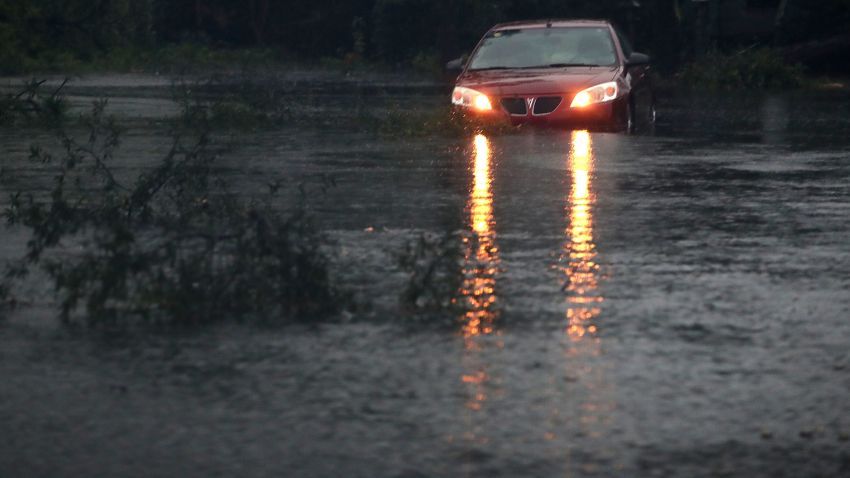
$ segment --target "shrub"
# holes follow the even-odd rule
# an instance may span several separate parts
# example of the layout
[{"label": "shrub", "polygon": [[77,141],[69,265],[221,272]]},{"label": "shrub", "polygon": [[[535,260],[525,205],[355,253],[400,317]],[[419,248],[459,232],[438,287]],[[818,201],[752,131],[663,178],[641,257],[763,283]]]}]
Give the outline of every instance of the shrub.
[{"label": "shrub", "polygon": [[226,184],[214,174],[213,163],[217,153],[210,147],[207,111],[188,107],[176,129],[172,147],[153,169],[129,181],[119,178],[109,164],[120,141],[121,129],[104,114],[106,101],[96,103],[88,123],[87,141],[81,143],[63,132],[61,154],[56,156],[38,147],[32,148],[31,160],[56,166],[55,185],[46,199],[16,193],[6,214],[9,223],[26,226],[32,233],[21,265],[27,268],[38,266],[49,275],[60,302],[60,318],[67,323],[75,320],[81,311],[90,325],[128,323],[132,317],[152,322],[179,324],[207,323],[227,318],[272,317],[282,320],[315,318],[331,313],[339,308],[342,295],[332,283],[323,237],[314,226],[302,200],[288,213],[272,209],[275,185],[264,199],[241,200],[227,191]]},{"label": "shrub", "polygon": [[223,83],[219,78],[215,77],[206,81],[192,84],[181,82],[175,83],[172,88],[174,101],[181,107],[181,121],[203,122],[198,127],[232,130],[254,129],[260,127],[278,126],[291,119],[290,105],[292,101],[287,101],[284,88],[275,84],[266,85],[250,79],[242,78]]},{"label": "shrub", "polygon": [[10,93],[0,96],[0,125],[36,124],[46,126],[56,126],[61,124],[66,116],[68,105],[61,92],[69,79],[64,80],[59,86],[48,93],[44,93],[44,85],[46,81],[33,79],[23,85],[20,91],[16,93]]},{"label": "shrub", "polygon": [[749,49],[728,55],[713,53],[699,60],[685,66],[678,75],[679,82],[686,86],[713,89],[776,88],[800,87],[803,82],[803,74],[802,67],[798,65],[788,65],[778,52],[768,49]]},{"label": "shrub", "polygon": [[493,322],[500,314],[500,308],[496,303],[497,285],[496,276],[500,273],[499,262],[495,255],[475,253],[488,245],[480,235],[464,232],[441,235],[423,234],[409,242],[399,256],[400,267],[408,274],[408,280],[401,296],[402,307],[410,312],[449,319],[440,323],[447,325],[456,325],[459,318],[463,324],[465,333],[477,334],[491,327]]},{"label": "shrub", "polygon": [[465,137],[483,131],[495,135],[516,131],[516,128],[501,118],[483,119],[472,116],[448,106],[437,106],[420,110],[411,110],[398,105],[385,111],[377,118],[376,129],[379,134],[390,137],[417,137],[433,135],[440,135],[454,137]]},{"label": "shrub", "polygon": [[433,51],[423,51],[416,54],[411,61],[411,66],[417,71],[431,76],[435,78],[440,78],[444,73],[444,68],[438,53]]},{"label": "shrub", "polygon": [[462,261],[461,239],[457,234],[450,233],[440,236],[423,234],[406,244],[404,249],[398,256],[400,268],[408,274],[408,280],[401,296],[402,306],[408,310],[424,312],[458,311],[457,298],[464,279]]}]

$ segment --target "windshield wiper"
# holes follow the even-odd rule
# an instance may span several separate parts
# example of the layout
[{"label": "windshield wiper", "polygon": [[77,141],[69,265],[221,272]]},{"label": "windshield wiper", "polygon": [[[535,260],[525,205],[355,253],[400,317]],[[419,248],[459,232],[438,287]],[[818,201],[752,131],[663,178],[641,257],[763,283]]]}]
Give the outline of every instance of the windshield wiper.
[{"label": "windshield wiper", "polygon": [[512,69],[512,67],[504,66],[489,66],[491,67],[472,68],[468,69],[471,71],[475,71],[494,70],[499,70]]},{"label": "windshield wiper", "polygon": [[573,67],[592,67],[601,66],[601,65],[586,63],[553,63],[544,66],[550,68]]},{"label": "windshield wiper", "polygon": [[524,66],[495,66],[476,68],[470,68],[469,71],[503,70],[512,69],[532,69],[551,68],[574,67],[597,67],[602,65],[584,63],[551,63],[553,64]]}]

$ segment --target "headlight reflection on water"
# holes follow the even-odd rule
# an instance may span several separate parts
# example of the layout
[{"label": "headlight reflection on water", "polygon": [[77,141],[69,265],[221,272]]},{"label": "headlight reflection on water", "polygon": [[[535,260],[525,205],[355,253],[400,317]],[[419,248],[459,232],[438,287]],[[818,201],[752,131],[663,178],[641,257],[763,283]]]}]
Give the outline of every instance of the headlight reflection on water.
[{"label": "headlight reflection on water", "polygon": [[566,315],[568,324],[567,333],[572,339],[579,340],[587,334],[595,334],[597,327],[591,322],[601,311],[596,305],[604,300],[597,292],[599,267],[595,260],[597,255],[593,232],[593,217],[592,206],[596,199],[592,191],[593,153],[591,135],[586,131],[573,131],[571,138],[571,145],[568,164],[571,175],[571,187],[568,204],[569,224],[565,233],[569,240],[565,243],[562,258],[565,264],[562,268],[565,275],[565,289],[568,294]]},{"label": "headlight reflection on water", "polygon": [[464,315],[463,333],[466,337],[492,333],[495,315],[494,306],[496,302],[495,286],[499,260],[499,251],[495,241],[495,222],[493,214],[493,195],[491,190],[492,178],[491,166],[492,158],[490,143],[486,136],[479,134],[474,137],[473,179],[468,202],[471,234],[465,238],[464,277],[461,294],[465,298],[467,310]]},{"label": "headlight reflection on water", "polygon": [[[563,372],[553,368],[552,376],[544,382],[522,382],[521,387],[535,386],[533,393],[550,399],[551,411],[541,424],[528,423],[528,435],[523,437],[532,440],[545,440],[557,459],[565,451],[558,445],[580,432],[586,441],[599,439],[610,422],[614,406],[599,358],[601,350],[595,321],[601,312],[600,276],[594,232],[594,210],[596,195],[593,184],[595,160],[591,135],[585,131],[571,133],[567,168],[569,190],[566,194],[564,240],[560,256],[560,276],[566,296],[565,303],[566,327]],[[529,393],[530,389],[515,390],[498,357],[504,347],[499,326],[499,291],[497,284],[502,274],[500,252],[497,242],[497,223],[494,213],[495,195],[493,185],[495,164],[492,144],[485,135],[477,135],[471,141],[471,151],[468,158],[467,232],[464,239],[463,280],[460,291],[464,307],[460,320],[460,330],[463,342],[462,371],[459,381],[465,392],[463,441],[471,447],[484,448],[492,446],[492,427],[502,410],[505,389],[519,393]],[[577,377],[576,383],[561,381],[559,377]]]},{"label": "headlight reflection on water", "polygon": [[[464,367],[466,371],[460,379],[469,389],[469,397],[465,407],[473,411],[480,411],[488,398],[490,376],[487,363],[482,358],[481,353],[489,342],[481,337],[495,333],[494,324],[498,314],[497,307],[496,283],[500,260],[496,237],[493,209],[492,174],[492,154],[490,142],[486,136],[479,134],[474,137],[471,172],[472,178],[467,204],[469,215],[469,232],[464,238],[463,279],[460,292],[465,312],[461,318],[464,341]],[[478,431],[470,430],[470,437],[473,441],[486,440]]]}]

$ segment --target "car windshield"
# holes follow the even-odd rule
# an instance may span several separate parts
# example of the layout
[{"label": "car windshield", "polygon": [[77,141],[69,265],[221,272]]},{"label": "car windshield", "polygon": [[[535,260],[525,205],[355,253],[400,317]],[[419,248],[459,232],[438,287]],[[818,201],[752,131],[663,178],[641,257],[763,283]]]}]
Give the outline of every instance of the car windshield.
[{"label": "car windshield", "polygon": [[609,29],[604,27],[548,27],[537,28],[501,30],[488,33],[470,63],[470,70],[518,68],[535,68],[577,66],[607,66],[615,64],[617,60]]}]

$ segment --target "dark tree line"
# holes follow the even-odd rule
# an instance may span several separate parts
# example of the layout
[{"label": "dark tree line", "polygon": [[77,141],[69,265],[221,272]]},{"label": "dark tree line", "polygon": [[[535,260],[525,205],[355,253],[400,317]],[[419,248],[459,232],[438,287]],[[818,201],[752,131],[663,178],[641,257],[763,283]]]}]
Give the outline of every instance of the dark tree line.
[{"label": "dark tree line", "polygon": [[[770,36],[736,38],[732,43],[759,43],[776,46],[826,38],[850,31],[850,0],[711,0],[703,3],[690,0],[0,0],[0,63],[5,67],[44,55],[70,55],[83,60],[117,47],[153,47],[171,43],[192,42],[214,47],[269,47],[294,58],[342,57],[349,55],[389,63],[407,62],[418,55],[444,60],[468,51],[484,31],[494,23],[519,19],[569,17],[611,18],[631,35],[639,49],[649,52],[671,67],[689,58],[699,49],[699,40],[713,36],[698,35],[697,29],[717,29],[716,23],[701,21],[700,5],[719,5],[728,9],[774,9],[776,27]],[[729,42],[712,38],[710,47],[730,47]]]}]

